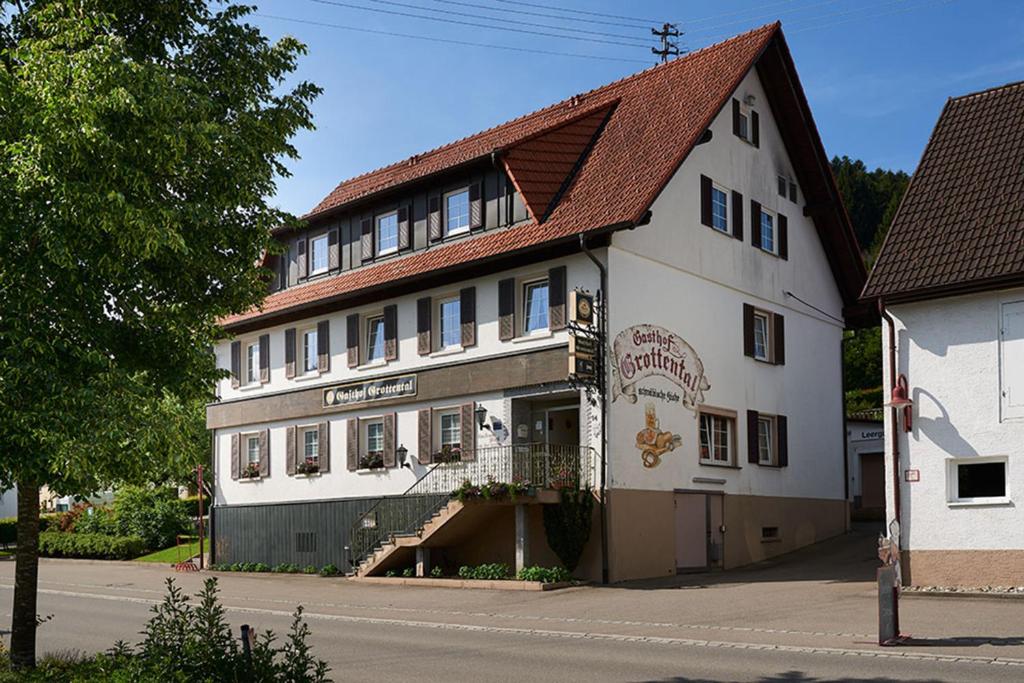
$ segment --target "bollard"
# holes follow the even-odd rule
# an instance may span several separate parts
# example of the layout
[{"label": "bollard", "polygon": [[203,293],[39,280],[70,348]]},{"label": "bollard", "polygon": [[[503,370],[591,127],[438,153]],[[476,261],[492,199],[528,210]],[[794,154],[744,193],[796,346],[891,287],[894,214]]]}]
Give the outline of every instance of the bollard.
[{"label": "bollard", "polygon": [[899,633],[898,629],[897,606],[898,595],[895,585],[896,574],[894,565],[880,567],[877,571],[878,603],[878,626],[879,632],[878,641],[879,645],[892,644],[898,637]]}]

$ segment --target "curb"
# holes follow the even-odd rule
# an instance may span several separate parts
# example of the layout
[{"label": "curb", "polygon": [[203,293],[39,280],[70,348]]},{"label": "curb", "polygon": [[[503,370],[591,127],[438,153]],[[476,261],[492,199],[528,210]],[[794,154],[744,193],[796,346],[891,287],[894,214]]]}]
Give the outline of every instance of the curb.
[{"label": "curb", "polygon": [[423,577],[419,578],[397,577],[349,577],[351,581],[358,583],[445,588],[472,589],[484,589],[514,591],[539,591],[543,592],[584,585],[580,582],[565,582],[547,583],[512,580],[472,580],[452,578],[435,578]]},{"label": "curb", "polygon": [[900,597],[917,599],[928,598],[953,599],[961,599],[984,600],[990,599],[999,600],[1024,600],[1024,593],[1013,593],[979,592],[975,591],[969,592],[957,592],[949,591],[943,592],[937,591],[933,592],[915,591],[901,591]]}]

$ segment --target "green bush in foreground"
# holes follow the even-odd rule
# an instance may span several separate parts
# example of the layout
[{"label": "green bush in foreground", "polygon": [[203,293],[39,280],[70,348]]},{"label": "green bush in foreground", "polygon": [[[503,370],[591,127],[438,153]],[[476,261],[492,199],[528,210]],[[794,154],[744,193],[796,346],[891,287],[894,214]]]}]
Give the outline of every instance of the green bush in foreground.
[{"label": "green bush in foreground", "polygon": [[494,563],[490,564],[483,564],[475,567],[465,566],[460,567],[458,571],[458,576],[463,579],[472,580],[505,580],[511,578],[511,571],[507,564],[501,563]]},{"label": "green bush in foreground", "polygon": [[517,579],[523,581],[532,581],[546,583],[555,583],[568,582],[572,580],[572,575],[569,571],[562,567],[555,567],[547,568],[539,566],[523,567],[517,574]]},{"label": "green bush in foreground", "polygon": [[143,554],[146,549],[146,545],[142,538],[134,536],[109,536],[101,534],[57,532],[42,532],[39,538],[39,556],[87,559],[124,560],[133,559]]}]

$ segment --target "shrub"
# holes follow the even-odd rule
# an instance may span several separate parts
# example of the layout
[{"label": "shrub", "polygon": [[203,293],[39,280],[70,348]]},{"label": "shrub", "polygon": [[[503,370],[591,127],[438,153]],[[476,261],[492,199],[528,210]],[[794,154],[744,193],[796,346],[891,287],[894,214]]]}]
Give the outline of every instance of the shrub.
[{"label": "shrub", "polygon": [[517,574],[516,579],[523,581],[533,581],[545,583],[557,583],[572,581],[572,575],[569,571],[562,567],[557,567],[547,568],[539,566],[523,567]]},{"label": "shrub", "polygon": [[297,565],[290,563],[281,563],[275,566],[270,570],[275,573],[296,573],[300,571],[300,569]]},{"label": "shrub", "polygon": [[320,575],[326,577],[339,575],[341,572],[339,568],[333,564],[328,564],[320,569]]},{"label": "shrub", "polygon": [[[192,495],[181,500],[187,516],[191,519],[197,518],[199,514],[199,495]],[[204,515],[208,515],[210,508],[210,501],[208,496],[203,501],[204,507],[203,509]]]},{"label": "shrub", "polygon": [[387,570],[385,573],[385,577],[396,577],[397,575],[396,571],[394,570]]},{"label": "shrub", "polygon": [[436,566],[431,569],[430,574],[431,578],[440,578],[443,576],[443,572],[440,566]]},{"label": "shrub", "polygon": [[403,569],[402,574],[403,578],[410,578],[414,577],[415,573],[413,568],[409,567]]},{"label": "shrub", "polygon": [[86,511],[92,508],[91,503],[85,502],[81,502],[75,504],[66,512],[61,515],[57,521],[57,530],[63,532],[71,532],[75,530],[79,518],[86,513]]},{"label": "shrub", "polygon": [[176,535],[189,532],[193,528],[187,512],[188,504],[177,497],[177,492],[174,488],[124,487],[117,492],[114,505],[116,520],[116,530],[119,535],[134,535],[143,538],[148,548],[159,549],[174,545]]},{"label": "shrub", "polygon": [[458,571],[458,577],[469,580],[502,580],[509,579],[511,575],[510,567],[503,563],[493,563],[489,564],[483,564],[475,567],[465,566],[460,567]]},{"label": "shrub", "polygon": [[319,569],[314,565],[308,565],[303,569],[303,573],[309,575],[314,575],[319,573]]},{"label": "shrub", "polygon": [[77,517],[72,530],[76,533],[88,533],[92,534],[117,535],[116,522],[112,508],[103,506],[92,506],[85,508]]},{"label": "shrub", "polygon": [[133,559],[143,554],[146,549],[145,543],[141,538],[132,536],[111,536],[100,534],[49,532],[40,533],[39,551],[40,555],[50,557],[81,558],[116,560],[126,560]]},{"label": "shrub", "polygon": [[561,502],[556,505],[543,505],[543,520],[547,540],[550,547],[570,572],[575,571],[590,535],[594,500],[592,493],[588,490],[577,490],[561,489]]},{"label": "shrub", "polygon": [[261,573],[265,573],[270,572],[271,569],[270,566],[264,563],[260,562],[261,563],[255,563],[252,569],[253,572]]}]

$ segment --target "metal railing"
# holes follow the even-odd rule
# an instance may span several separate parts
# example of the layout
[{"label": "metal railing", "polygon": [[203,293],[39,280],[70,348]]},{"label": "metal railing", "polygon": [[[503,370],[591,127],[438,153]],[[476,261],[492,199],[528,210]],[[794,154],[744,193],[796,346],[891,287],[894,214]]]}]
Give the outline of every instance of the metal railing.
[{"label": "metal railing", "polygon": [[402,496],[382,497],[357,519],[350,532],[350,551],[353,570],[377,549],[397,535],[418,534],[433,515],[443,508],[458,489],[465,485],[482,486],[490,482],[513,483],[537,489],[590,488],[593,482],[594,452],[591,447],[540,443],[476,448],[472,457],[467,459],[465,451],[459,461],[433,464]]}]

